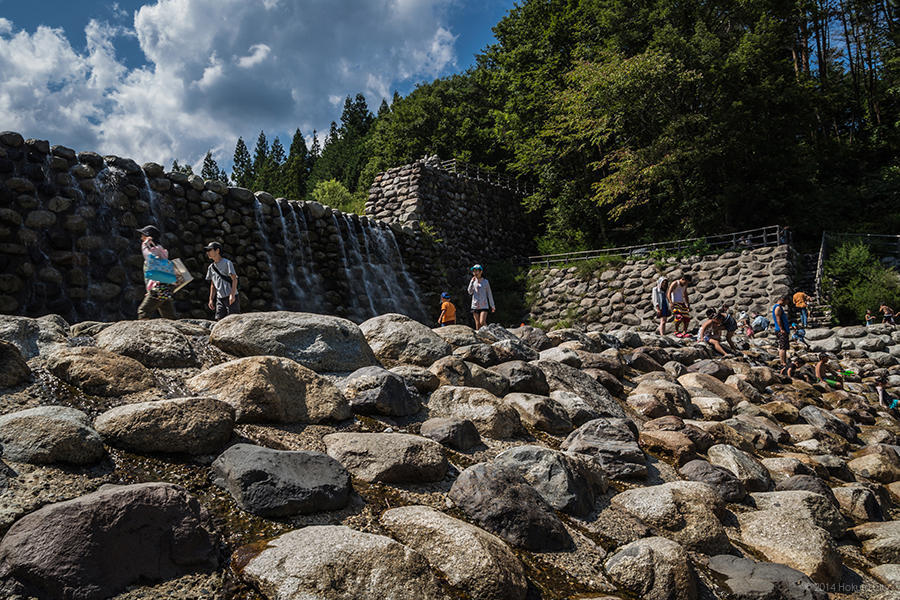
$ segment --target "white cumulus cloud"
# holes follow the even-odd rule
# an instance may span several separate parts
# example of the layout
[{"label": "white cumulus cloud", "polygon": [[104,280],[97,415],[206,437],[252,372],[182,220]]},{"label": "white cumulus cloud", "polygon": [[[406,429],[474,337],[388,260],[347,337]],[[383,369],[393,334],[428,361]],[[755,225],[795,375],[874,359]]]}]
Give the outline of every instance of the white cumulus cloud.
[{"label": "white cumulus cloud", "polygon": [[[261,128],[272,138],[300,127],[308,136],[314,128],[325,132],[345,96],[364,92],[372,110],[400,84],[442,76],[455,66],[455,36],[447,29],[446,14],[458,0],[157,0],[138,9],[126,29],[93,19],[85,29],[85,48],[72,47],[77,33],[42,26],[31,32],[17,29],[15,23],[0,17],[0,127],[85,150],[169,163],[174,158],[199,164],[207,149],[213,148],[219,160],[227,161],[239,134],[251,145]],[[146,63],[130,69],[116,52],[116,42],[126,37],[137,39]]]}]

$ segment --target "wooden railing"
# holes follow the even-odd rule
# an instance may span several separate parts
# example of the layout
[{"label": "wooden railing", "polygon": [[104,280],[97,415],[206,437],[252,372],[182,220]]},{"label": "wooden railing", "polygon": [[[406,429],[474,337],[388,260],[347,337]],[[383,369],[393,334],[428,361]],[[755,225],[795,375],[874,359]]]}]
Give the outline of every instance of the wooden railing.
[{"label": "wooden railing", "polygon": [[479,181],[483,181],[495,186],[503,188],[522,196],[527,196],[534,193],[534,186],[526,182],[513,177],[488,171],[476,166],[454,159],[440,161],[439,165],[441,169],[467,178]]},{"label": "wooden railing", "polygon": [[726,251],[732,249],[749,249],[790,243],[790,231],[778,225],[730,233],[669,241],[557,254],[541,255],[527,257],[525,264],[536,266],[548,266],[598,258],[603,256],[616,255],[628,258],[649,257],[656,252],[678,253],[695,251],[699,254],[706,252]]}]

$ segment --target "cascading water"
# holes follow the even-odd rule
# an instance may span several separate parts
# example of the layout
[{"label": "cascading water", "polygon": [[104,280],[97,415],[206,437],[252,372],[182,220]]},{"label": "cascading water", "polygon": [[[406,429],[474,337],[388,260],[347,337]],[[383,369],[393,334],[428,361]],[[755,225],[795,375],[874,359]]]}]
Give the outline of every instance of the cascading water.
[{"label": "cascading water", "polygon": [[[320,312],[324,310],[321,293],[311,293],[315,290],[320,289],[323,280],[313,270],[314,265],[312,251],[309,242],[309,229],[301,205],[295,202],[288,202],[288,217],[297,242],[296,247],[300,264],[296,265],[297,255],[293,254],[293,268],[299,268],[303,276],[301,287],[304,292],[301,309],[306,312]],[[300,225],[301,219],[303,223],[302,229]]]},{"label": "cascading water", "polygon": [[254,198],[254,213],[257,226],[264,249],[266,263],[268,267],[271,289],[273,297],[274,309],[279,310],[285,308],[281,299],[280,291],[276,277],[275,269],[272,260],[273,252],[273,248],[267,232],[268,227],[265,220],[263,213],[262,205],[258,198]]},{"label": "cascading water", "polygon": [[297,253],[294,249],[299,245],[292,242],[287,222],[284,215],[284,209],[283,204],[287,204],[287,201],[276,201],[276,205],[281,227],[283,244],[288,263],[285,269],[290,287],[290,290],[296,301],[298,309],[304,305],[306,290],[299,285],[296,276],[296,269],[295,258]]}]

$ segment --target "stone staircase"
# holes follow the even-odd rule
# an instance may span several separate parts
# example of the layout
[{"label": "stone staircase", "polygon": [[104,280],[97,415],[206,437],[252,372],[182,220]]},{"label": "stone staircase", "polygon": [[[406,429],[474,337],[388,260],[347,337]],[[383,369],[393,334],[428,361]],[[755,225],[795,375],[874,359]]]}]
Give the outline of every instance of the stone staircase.
[{"label": "stone staircase", "polygon": [[809,306],[808,325],[807,329],[832,326],[832,320],[831,307],[817,296],[815,291],[816,275],[818,264],[818,252],[800,254],[798,260],[799,273],[794,282],[794,291],[804,291],[812,298]]}]

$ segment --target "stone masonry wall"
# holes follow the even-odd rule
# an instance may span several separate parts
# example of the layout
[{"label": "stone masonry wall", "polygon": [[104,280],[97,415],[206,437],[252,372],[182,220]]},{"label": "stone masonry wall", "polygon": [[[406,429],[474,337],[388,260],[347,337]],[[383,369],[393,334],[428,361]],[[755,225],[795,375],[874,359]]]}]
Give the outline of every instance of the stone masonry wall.
[{"label": "stone masonry wall", "polygon": [[694,325],[699,325],[708,308],[717,308],[728,303],[736,314],[743,310],[768,313],[778,294],[790,292],[792,287],[794,256],[789,246],[782,245],[720,254],[659,261],[648,259],[628,262],[617,268],[599,267],[584,275],[576,266],[565,268],[532,267],[529,276],[527,303],[532,321],[548,327],[587,323],[593,329],[611,330],[620,328],[624,325],[643,330],[653,330],[657,324],[651,302],[651,291],[661,274],[673,279],[687,272],[692,274],[695,284],[689,289]]}]

